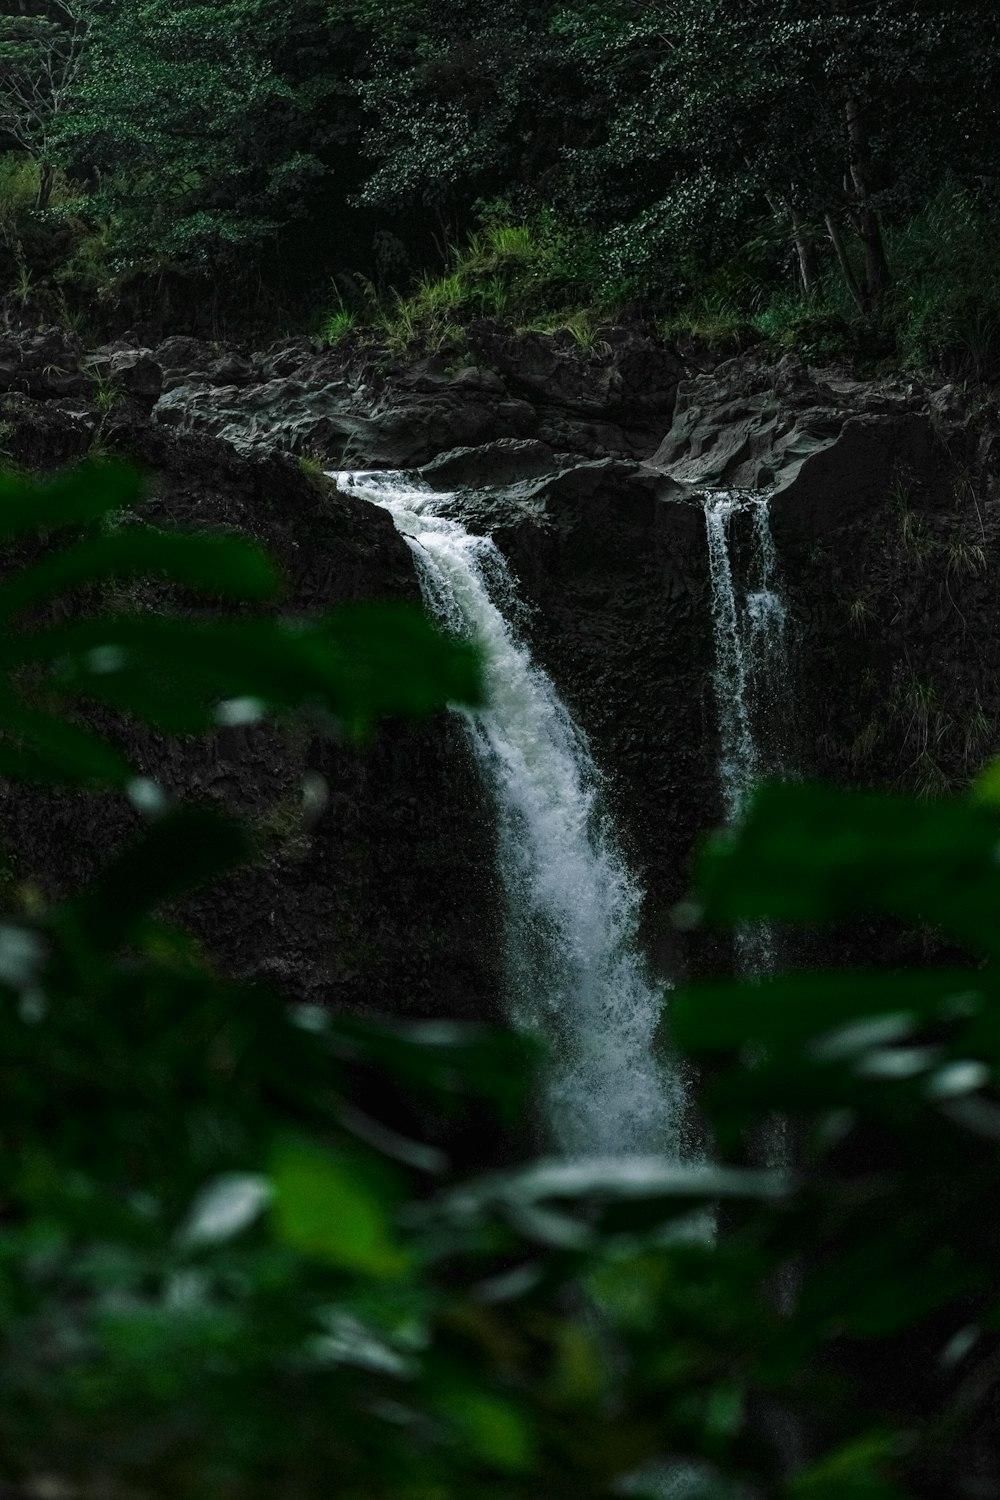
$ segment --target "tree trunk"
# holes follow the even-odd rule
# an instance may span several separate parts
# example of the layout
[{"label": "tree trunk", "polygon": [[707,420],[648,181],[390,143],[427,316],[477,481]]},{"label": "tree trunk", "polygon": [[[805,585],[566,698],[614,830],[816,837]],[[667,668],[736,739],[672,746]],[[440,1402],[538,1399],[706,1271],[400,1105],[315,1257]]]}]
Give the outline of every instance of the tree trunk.
[{"label": "tree trunk", "polygon": [[852,298],[863,315],[868,316],[870,309],[870,302],[865,290],[860,285],[850,260],[840,227],[832,213],[826,212],[825,219],[828,231],[845,283]]},{"label": "tree trunk", "polygon": [[[765,189],[765,196],[772,213],[777,221],[790,220],[793,240],[797,256],[799,285],[806,300],[811,300],[814,295],[818,278],[818,267],[815,245],[807,233],[799,212],[787,199]],[[748,165],[752,168],[750,158],[745,155]]]},{"label": "tree trunk", "polygon": [[47,161],[40,160],[37,165],[38,173],[38,186],[35,205],[36,210],[44,210],[49,206],[53,184],[54,174],[52,165]]},{"label": "tree trunk", "polygon": [[877,306],[891,283],[891,276],[877,211],[871,206],[868,139],[862,107],[854,96],[849,96],[845,105],[847,127],[851,150],[850,173],[859,236],[861,240],[865,259],[866,289],[870,306]]},{"label": "tree trunk", "polygon": [[815,296],[818,278],[818,260],[815,243],[805,227],[797,209],[792,208],[791,212],[792,232],[797,256],[800,283],[804,299],[811,302]]}]

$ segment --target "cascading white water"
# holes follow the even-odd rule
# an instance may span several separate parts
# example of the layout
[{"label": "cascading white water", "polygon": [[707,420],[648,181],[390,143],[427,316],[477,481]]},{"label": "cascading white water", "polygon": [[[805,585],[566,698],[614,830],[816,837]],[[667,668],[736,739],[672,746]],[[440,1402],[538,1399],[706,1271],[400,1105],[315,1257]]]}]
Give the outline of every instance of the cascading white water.
[{"label": "cascading white water", "polygon": [[636,938],[642,894],[622,857],[606,804],[605,789],[586,739],[515,628],[521,606],[506,562],[488,537],[472,535],[461,523],[440,513],[450,498],[419,487],[405,474],[370,472],[336,475],[340,486],[388,509],[412,548],[427,606],[445,626],[479,643],[485,662],[487,707],[465,716],[473,747],[494,795],[498,814],[499,868],[506,901],[507,965],[512,1021],[545,1039],[550,1059],[544,1094],[548,1124],[556,1149],[569,1157],[663,1152],[678,1160],[692,1157],[684,1142],[685,1091],[682,1078],[657,1055],[656,1036],[664,995],[650,977]]},{"label": "cascading white water", "polygon": [[[736,492],[710,493],[705,502],[715,648],[714,684],[720,736],[719,774],[727,822],[738,823],[761,776],[787,772],[782,751],[784,721],[790,700],[787,610],[777,588],[777,557],[770,525],[767,495]],[[736,944],[740,968],[749,975],[766,973],[775,966],[774,932],[763,923],[738,930]],[[750,511],[752,520],[748,586],[741,599],[737,593],[730,554],[730,522],[735,515]]]},{"label": "cascading white water", "polygon": [[[715,645],[714,684],[720,735],[719,773],[727,819],[737,822],[765,769],[770,775],[783,769],[771,759],[765,768],[762,758],[761,731],[768,727],[771,746],[780,737],[762,721],[780,705],[779,700],[788,678],[787,610],[776,588],[777,559],[769,522],[767,496],[734,492],[709,494],[705,503]],[[729,548],[729,522],[735,514],[752,511],[753,528],[749,578],[750,586],[741,600],[737,596]]]}]

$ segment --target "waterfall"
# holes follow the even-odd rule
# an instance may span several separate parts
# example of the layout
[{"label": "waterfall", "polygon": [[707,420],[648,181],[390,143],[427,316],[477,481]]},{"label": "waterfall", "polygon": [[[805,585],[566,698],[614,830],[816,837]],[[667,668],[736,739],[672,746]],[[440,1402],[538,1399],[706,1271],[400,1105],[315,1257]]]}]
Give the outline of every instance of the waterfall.
[{"label": "waterfall", "polygon": [[[719,777],[727,822],[737,823],[743,815],[753,791],[764,775],[786,774],[785,733],[791,700],[787,610],[777,588],[777,557],[770,525],[767,495],[720,491],[706,496],[705,509],[715,646],[714,690],[719,726]],[[775,933],[767,924],[759,923],[738,929],[735,939],[739,970],[749,976],[765,974],[776,966]],[[741,596],[735,584],[731,551],[731,523],[734,517],[749,513],[752,522],[746,587]]]},{"label": "waterfall", "polygon": [[487,705],[479,712],[463,714],[471,743],[497,808],[499,873],[506,906],[506,971],[512,1022],[545,1041],[549,1062],[543,1088],[548,1130],[556,1150],[568,1157],[664,1153],[678,1160],[691,1157],[684,1144],[685,1091],[682,1079],[659,1055],[656,1036],[664,995],[649,973],[637,941],[641,892],[623,858],[607,804],[606,786],[586,740],[548,677],[534,661],[516,622],[523,611],[510,570],[490,538],[471,534],[460,522],[441,513],[453,497],[432,493],[404,474],[367,472],[335,475],[340,486],[389,510],[413,552],[426,605],[442,625],[478,643],[484,658]]},{"label": "waterfall", "polygon": [[[787,610],[777,590],[777,561],[766,495],[725,492],[709,494],[705,502],[715,650],[713,681],[720,736],[719,775],[727,821],[738,822],[761,776],[785,772],[784,727],[791,697]],[[730,524],[734,516],[750,512],[752,526],[747,588],[741,598],[736,588],[730,551]]]}]

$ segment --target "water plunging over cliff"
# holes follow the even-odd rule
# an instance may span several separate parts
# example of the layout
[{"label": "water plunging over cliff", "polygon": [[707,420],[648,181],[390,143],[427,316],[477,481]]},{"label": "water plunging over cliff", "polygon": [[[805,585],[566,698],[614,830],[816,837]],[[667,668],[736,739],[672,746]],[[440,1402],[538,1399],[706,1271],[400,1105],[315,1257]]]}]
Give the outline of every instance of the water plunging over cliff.
[{"label": "water plunging over cliff", "polygon": [[[776,587],[777,565],[766,496],[726,492],[711,494],[705,501],[716,661],[713,675],[720,734],[719,773],[727,819],[737,821],[761,775],[779,773],[783,768],[774,751],[780,734],[769,716],[788,708],[782,701],[788,681],[787,613]],[[752,515],[752,537],[747,590],[738,598],[730,554],[730,522],[735,515],[747,512]]]},{"label": "water plunging over cliff", "polygon": [[[719,775],[727,821],[738,822],[762,776],[786,773],[783,739],[791,702],[787,612],[777,588],[777,558],[770,526],[767,495],[721,492],[707,496],[705,506],[715,643],[714,685],[720,737]],[[762,973],[774,966],[773,932],[761,923],[736,934],[741,969],[749,973]],[[730,524],[735,516],[748,513],[752,522],[746,589],[739,592],[735,583],[730,548]]]},{"label": "water plunging over cliff", "polygon": [[471,535],[460,522],[439,513],[449,498],[419,487],[404,475],[380,472],[337,475],[341,486],[388,509],[412,548],[427,606],[445,626],[477,641],[484,655],[489,706],[465,717],[470,739],[498,809],[499,874],[506,904],[508,989],[513,1023],[546,1039],[550,1060],[545,1088],[548,1123],[556,1148],[569,1156],[665,1152],[676,1159],[686,1156],[683,1139],[685,1092],[681,1079],[655,1054],[655,1040],[663,996],[649,974],[636,940],[641,894],[620,853],[601,778],[586,739],[518,632],[516,621],[521,607],[507,563],[489,538]]}]

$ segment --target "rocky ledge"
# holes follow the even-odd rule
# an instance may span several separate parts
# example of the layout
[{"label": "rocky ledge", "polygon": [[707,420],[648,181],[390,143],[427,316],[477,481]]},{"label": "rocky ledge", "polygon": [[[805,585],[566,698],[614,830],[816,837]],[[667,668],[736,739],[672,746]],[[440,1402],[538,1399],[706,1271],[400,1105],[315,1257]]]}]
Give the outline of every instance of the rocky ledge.
[{"label": "rocky ledge", "polygon": [[[862,380],[847,369],[808,369],[791,354],[776,363],[749,352],[718,362],[703,349],[666,346],[644,327],[607,329],[587,351],[564,336],[513,335],[484,322],[470,327],[464,349],[407,363],[361,350],[329,351],[299,339],[250,354],[177,337],[148,350],[133,338],[89,352],[51,332],[0,341],[0,438],[9,459],[34,468],[59,467],[95,444],[131,453],[153,474],[153,512],[166,520],[240,526],[265,540],[288,568],[294,607],[315,610],[347,597],[417,595],[408,553],[382,511],[339,493],[318,469],[398,467],[416,471],[471,528],[490,531],[512,562],[527,602],[532,645],[590,735],[611,778],[631,855],[649,892],[647,932],[665,967],[682,959],[665,914],[687,885],[692,847],[721,814],[711,674],[713,643],[703,502],[712,489],[767,490],[794,629],[794,680],[779,714],[791,724],[797,771],[851,781],[956,786],[1000,739],[1000,645],[992,576],[1000,551],[996,401],[913,379]],[[286,990],[427,1013],[481,1014],[496,1002],[498,937],[489,812],[461,735],[444,719],[432,726],[390,728],[361,760],[339,747],[251,739],[179,748],[141,742],[150,769],[173,787],[246,807],[276,831],[263,866],[193,915],[208,941],[232,968],[277,976]],[[31,848],[35,872],[52,888],[71,848],[74,876],[106,841],[107,812],[74,801],[20,794],[5,800],[2,827],[10,847]],[[328,772],[334,798],[322,820],[306,828],[296,808],[303,771]],[[739,584],[748,551],[736,533],[733,560]],[[288,453],[319,460],[311,478]]]}]

